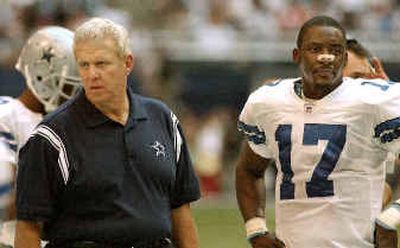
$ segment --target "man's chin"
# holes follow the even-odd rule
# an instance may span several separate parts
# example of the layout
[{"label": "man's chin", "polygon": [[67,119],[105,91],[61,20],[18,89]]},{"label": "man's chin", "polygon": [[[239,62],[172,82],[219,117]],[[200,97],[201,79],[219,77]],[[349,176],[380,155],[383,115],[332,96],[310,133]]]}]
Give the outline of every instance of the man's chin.
[{"label": "man's chin", "polygon": [[93,104],[101,104],[105,100],[103,96],[99,94],[96,94],[92,92],[87,94],[86,95],[87,99]]},{"label": "man's chin", "polygon": [[315,84],[323,86],[326,86],[334,84],[334,81],[336,81],[336,78],[332,76],[316,77],[314,80]]}]

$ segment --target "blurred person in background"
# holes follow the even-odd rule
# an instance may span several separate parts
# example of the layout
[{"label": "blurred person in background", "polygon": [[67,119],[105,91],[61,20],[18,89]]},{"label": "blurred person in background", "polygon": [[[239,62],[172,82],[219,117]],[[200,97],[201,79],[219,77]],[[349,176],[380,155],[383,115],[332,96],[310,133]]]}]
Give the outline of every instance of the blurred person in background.
[{"label": "blurred person in background", "polygon": [[20,152],[17,177],[17,222],[15,248],[39,248],[40,237],[48,242],[46,248],[81,247],[105,247],[198,248],[198,243],[196,230],[191,212],[190,203],[200,198],[200,190],[178,119],[166,105],[159,101],[134,94],[127,85],[127,77],[134,65],[134,57],[130,50],[127,29],[105,18],[92,18],[81,25],[75,30],[74,45],[74,52],[83,84],[83,88],[74,99],[44,118]]},{"label": "blurred person in background", "polygon": [[385,72],[381,62],[377,57],[373,57],[371,53],[361,44],[355,39],[347,39],[348,62],[343,70],[343,76],[355,78],[365,78],[374,79],[378,78],[386,80],[390,80],[389,79]]},{"label": "blurred person in background", "polygon": [[[17,70],[24,76],[26,83],[26,87],[19,97],[15,98],[4,96],[0,96],[0,141],[6,145],[4,152],[0,153],[0,162],[12,165],[12,173],[14,178],[17,162],[18,152],[28,139],[36,125],[42,120],[43,115],[54,110],[62,103],[73,96],[80,87],[80,79],[76,64],[74,59],[72,50],[73,38],[73,33],[69,30],[65,28],[56,26],[47,26],[33,33],[26,42],[20,53],[16,66]],[[4,220],[3,227],[0,238],[0,243],[12,245],[14,241],[15,215],[15,200],[12,191],[12,187],[3,189],[9,189],[7,193],[10,195],[9,200],[4,210]],[[5,176],[10,173],[4,173]]]}]

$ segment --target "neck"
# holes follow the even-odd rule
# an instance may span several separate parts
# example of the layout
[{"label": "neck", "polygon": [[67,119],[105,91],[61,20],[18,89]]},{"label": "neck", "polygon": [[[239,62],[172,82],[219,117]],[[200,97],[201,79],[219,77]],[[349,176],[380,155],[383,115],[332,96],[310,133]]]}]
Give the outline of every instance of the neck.
[{"label": "neck", "polygon": [[303,96],[310,99],[318,100],[323,98],[329,94],[339,86],[342,82],[342,80],[338,80],[328,85],[322,85],[311,83],[304,83],[304,78],[302,83],[303,89]]},{"label": "neck", "polygon": [[34,112],[37,113],[46,114],[44,106],[35,96],[30,89],[26,88],[18,98],[19,101],[29,109]]},{"label": "neck", "polygon": [[127,94],[123,94],[125,95],[116,101],[101,103],[93,103],[96,107],[98,109],[105,115],[112,120],[121,124],[124,125],[126,124],[129,116],[129,100]]}]

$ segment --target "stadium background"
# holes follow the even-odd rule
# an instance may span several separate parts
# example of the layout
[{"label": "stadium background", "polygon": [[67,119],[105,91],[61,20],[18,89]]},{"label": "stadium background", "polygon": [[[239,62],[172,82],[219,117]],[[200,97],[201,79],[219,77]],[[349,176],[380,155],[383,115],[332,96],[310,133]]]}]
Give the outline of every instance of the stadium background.
[{"label": "stadium background", "polygon": [[[267,79],[279,77],[292,77],[298,74],[296,68],[291,61],[291,50],[295,45],[296,31],[306,19],[317,14],[327,14],[334,17],[344,25],[350,37],[356,38],[383,61],[387,73],[393,81],[400,81],[400,0],[190,0],[4,0],[0,0],[0,95],[18,96],[24,86],[23,78],[13,69],[17,56],[25,40],[34,29],[46,25],[61,25],[72,29],[84,19],[95,15],[109,18],[127,27],[131,35],[132,48],[137,58],[136,66],[130,81],[135,90],[141,94],[162,99],[170,105],[181,121],[190,147],[196,169],[202,184],[203,198],[194,204],[194,212],[199,232],[201,248],[217,247],[222,248],[247,247],[241,218],[235,201],[234,184],[234,166],[241,140],[235,128],[237,116],[250,91]],[[267,174],[269,228],[273,229],[273,172],[272,168]],[[393,187],[398,178],[392,177]],[[395,197],[399,197],[399,193],[395,191]]]}]

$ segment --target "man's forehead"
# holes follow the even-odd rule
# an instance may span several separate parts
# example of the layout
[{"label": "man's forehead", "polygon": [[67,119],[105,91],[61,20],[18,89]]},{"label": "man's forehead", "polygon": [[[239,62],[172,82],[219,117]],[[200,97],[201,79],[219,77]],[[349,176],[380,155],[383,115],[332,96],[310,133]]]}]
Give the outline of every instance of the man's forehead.
[{"label": "man's forehead", "polygon": [[329,26],[313,26],[306,30],[303,40],[303,43],[326,43],[326,42],[339,44],[344,45],[346,40],[341,30],[337,28]]}]

